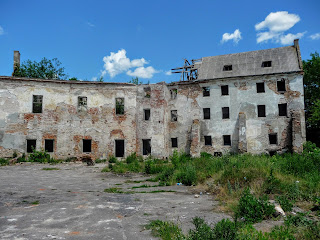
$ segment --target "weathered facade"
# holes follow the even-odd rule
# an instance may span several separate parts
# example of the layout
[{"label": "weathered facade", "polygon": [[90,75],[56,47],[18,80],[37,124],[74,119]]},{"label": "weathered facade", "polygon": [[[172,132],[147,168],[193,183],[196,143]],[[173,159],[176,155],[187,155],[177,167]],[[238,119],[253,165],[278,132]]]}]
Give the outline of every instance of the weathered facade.
[{"label": "weathered facade", "polygon": [[192,65],[192,69],[197,73],[195,78],[169,84],[162,82],[157,84],[137,85],[126,83],[110,83],[32,79],[0,76],[0,157],[12,157],[14,152],[19,153],[30,152],[32,148],[45,149],[55,158],[79,157],[85,154],[95,158],[105,158],[111,155],[125,157],[134,152],[143,155],[151,154],[157,157],[167,157],[175,150],[186,152],[198,157],[202,151],[218,155],[228,152],[249,152],[255,154],[292,151],[301,152],[305,137],[304,101],[303,90],[303,73],[298,40],[293,46],[250,52],[203,58]]}]

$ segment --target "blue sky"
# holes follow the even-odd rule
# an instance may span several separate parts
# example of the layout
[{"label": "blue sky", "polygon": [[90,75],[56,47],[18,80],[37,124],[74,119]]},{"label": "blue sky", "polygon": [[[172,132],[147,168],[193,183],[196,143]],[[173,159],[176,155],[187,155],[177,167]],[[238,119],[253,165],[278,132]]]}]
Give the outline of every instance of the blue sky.
[{"label": "blue sky", "polygon": [[320,51],[320,0],[314,0],[280,0],[256,1],[240,0],[218,1],[154,1],[150,0],[146,1],[94,1],[71,0],[65,1],[43,1],[0,0],[0,75],[11,76],[13,65],[13,50],[20,50],[22,62],[28,59],[39,61],[44,57],[51,59],[57,57],[70,77],[76,77],[83,80],[94,80],[103,75],[104,81],[115,82],[128,82],[135,76],[144,81],[153,83],[163,81],[169,82],[179,80],[179,74],[168,75],[169,70],[183,65],[183,59],[196,59],[202,57],[257,50],[292,45],[294,37],[300,38],[300,46],[303,60],[308,59],[311,53]]}]

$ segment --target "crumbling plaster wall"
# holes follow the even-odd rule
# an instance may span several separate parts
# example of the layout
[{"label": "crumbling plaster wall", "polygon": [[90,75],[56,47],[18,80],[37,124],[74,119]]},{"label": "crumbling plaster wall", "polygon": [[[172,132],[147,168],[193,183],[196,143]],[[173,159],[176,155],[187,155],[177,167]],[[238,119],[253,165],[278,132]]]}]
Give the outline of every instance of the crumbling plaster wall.
[{"label": "crumbling plaster wall", "polygon": [[[52,157],[59,158],[63,158],[82,155],[82,139],[92,139],[92,151],[89,155],[94,158],[105,158],[109,154],[114,154],[114,139],[125,139],[125,153],[136,151],[136,134],[134,129],[136,128],[136,86],[132,85],[110,84],[93,84],[65,83],[33,81],[2,80],[0,83],[1,94],[0,103],[1,107],[0,130],[0,155],[10,157],[16,151],[21,153],[26,151],[26,139],[37,139],[37,150],[44,148],[44,138],[55,139],[55,151]],[[43,95],[43,113],[32,113],[32,95]],[[125,99],[125,115],[115,115],[115,97],[121,97]],[[87,110],[84,112],[78,112],[78,96],[83,96],[87,97]]]}]

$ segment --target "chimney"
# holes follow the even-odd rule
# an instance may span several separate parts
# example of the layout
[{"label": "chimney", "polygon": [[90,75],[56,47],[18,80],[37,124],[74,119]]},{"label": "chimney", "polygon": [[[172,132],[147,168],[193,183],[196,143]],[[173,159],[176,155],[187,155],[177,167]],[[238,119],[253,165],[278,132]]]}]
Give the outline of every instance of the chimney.
[{"label": "chimney", "polygon": [[299,43],[299,39],[294,39],[294,46],[296,50],[297,54],[298,61],[299,67],[302,71],[303,70],[303,66],[301,56]]},{"label": "chimney", "polygon": [[12,73],[13,77],[15,72],[16,72],[17,68],[20,68],[20,52],[18,51],[14,51],[14,55],[13,70],[13,75]]}]

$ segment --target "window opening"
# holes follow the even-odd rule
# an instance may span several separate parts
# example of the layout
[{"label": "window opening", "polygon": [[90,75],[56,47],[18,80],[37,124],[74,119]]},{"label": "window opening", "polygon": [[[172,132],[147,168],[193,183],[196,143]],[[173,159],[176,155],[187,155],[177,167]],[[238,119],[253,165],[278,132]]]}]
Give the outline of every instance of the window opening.
[{"label": "window opening", "polygon": [[286,103],[284,104],[278,104],[279,114],[279,116],[287,116],[287,104]]},{"label": "window opening", "polygon": [[222,110],[222,119],[229,119],[229,107],[223,107]]},{"label": "window opening", "polygon": [[119,115],[123,115],[124,113],[124,98],[116,98],[116,114]]},{"label": "window opening", "polygon": [[212,145],[212,140],[211,136],[204,136],[205,144],[205,145],[210,146]]},{"label": "window opening", "polygon": [[54,152],[54,140],[52,139],[45,139],[45,151],[48,152]]},{"label": "window opening", "polygon": [[115,140],[115,156],[118,157],[124,157],[124,140]]},{"label": "window opening", "polygon": [[210,88],[208,87],[203,87],[203,97],[206,97],[210,96]]},{"label": "window opening", "polygon": [[258,117],[266,117],[266,114],[265,105],[259,105],[257,106],[258,110]]},{"label": "window opening", "polygon": [[229,135],[223,135],[224,145],[229,146],[231,146],[231,136]]},{"label": "window opening", "polygon": [[271,67],[272,65],[272,61],[263,61],[262,64],[263,69],[265,67]]},{"label": "window opening", "polygon": [[83,139],[83,152],[91,152],[91,139]]},{"label": "window opening", "polygon": [[256,83],[257,93],[264,93],[265,91],[265,89],[264,82],[260,83]]},{"label": "window opening", "polygon": [[36,140],[32,139],[28,139],[27,142],[27,153],[32,153],[34,149],[35,151],[36,149]]},{"label": "window opening", "polygon": [[42,113],[42,108],[43,96],[41,95],[33,95],[33,107],[32,112],[35,113]]},{"label": "window opening", "polygon": [[224,71],[232,71],[232,65],[224,65],[223,70]]},{"label": "window opening", "polygon": [[221,87],[221,94],[224,95],[229,95],[228,86],[229,85],[224,85],[222,86]]},{"label": "window opening", "polygon": [[204,119],[210,119],[210,108],[203,108],[203,115]]},{"label": "window opening", "polygon": [[171,144],[172,148],[177,148],[178,146],[178,139],[176,138],[171,138]]},{"label": "window opening", "polygon": [[171,110],[171,121],[177,121],[178,115],[177,114],[177,110]]},{"label": "window opening", "polygon": [[285,80],[283,79],[279,80],[281,81],[277,81],[277,91],[280,92],[285,92],[286,91]]},{"label": "window opening", "polygon": [[87,109],[87,97],[79,96],[78,99],[78,111],[86,111]]},{"label": "window opening", "polygon": [[144,109],[144,120],[148,121],[149,119],[150,121],[150,109]]},{"label": "window opening", "polygon": [[178,93],[177,89],[172,89],[170,90],[171,98],[172,99],[176,99],[177,95],[177,91]]},{"label": "window opening", "polygon": [[151,154],[151,139],[145,139],[141,140],[143,141],[143,155],[146,155]]},{"label": "window opening", "polygon": [[277,133],[271,133],[273,134],[269,134],[269,143],[272,144],[277,144]]}]

